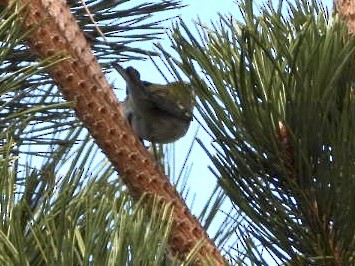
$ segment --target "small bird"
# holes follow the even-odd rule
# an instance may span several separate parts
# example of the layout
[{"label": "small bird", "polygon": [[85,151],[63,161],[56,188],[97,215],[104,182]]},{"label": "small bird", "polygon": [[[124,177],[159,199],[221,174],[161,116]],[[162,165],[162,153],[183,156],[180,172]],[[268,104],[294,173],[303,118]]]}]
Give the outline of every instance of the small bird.
[{"label": "small bird", "polygon": [[182,82],[175,82],[164,85],[154,84],[140,79],[140,74],[134,67],[122,68],[119,64],[114,64],[115,68],[125,80],[127,85],[126,92],[127,96],[123,103],[124,115],[136,134],[142,139],[155,143],[169,143],[177,140],[185,135],[193,118],[193,111],[195,104],[195,95],[193,90],[190,85]]}]

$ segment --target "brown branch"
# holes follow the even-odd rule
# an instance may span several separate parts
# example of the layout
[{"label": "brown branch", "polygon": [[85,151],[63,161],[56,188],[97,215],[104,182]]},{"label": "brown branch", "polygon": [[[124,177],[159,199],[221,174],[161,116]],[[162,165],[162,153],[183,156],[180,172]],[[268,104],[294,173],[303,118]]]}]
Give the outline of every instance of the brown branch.
[{"label": "brown branch", "polygon": [[286,127],[280,120],[278,124],[279,126],[277,136],[281,149],[281,155],[282,163],[283,167],[286,171],[287,176],[293,181],[291,182],[299,182],[298,177],[297,179],[298,175],[295,165],[294,150],[292,146],[288,131]]},{"label": "brown branch", "polygon": [[334,0],[334,5],[335,9],[338,13],[342,19],[343,19],[347,22],[348,28],[350,34],[354,34],[355,32],[355,1],[353,0]]},{"label": "brown branch", "polygon": [[[354,35],[355,33],[355,1],[353,0],[334,0],[334,6],[335,10],[340,16],[344,21],[346,21],[348,27],[348,31],[350,35]],[[350,99],[351,101],[355,100],[355,89],[351,87],[350,94]],[[353,64],[355,64],[355,58],[354,56]]]},{"label": "brown branch", "polygon": [[[167,203],[174,205],[174,222],[169,244],[172,252],[183,258],[189,252],[202,240],[204,244],[199,251],[200,258],[209,257],[214,261],[214,265],[225,265],[224,260],[195,217],[190,213],[183,200],[176,191],[162,171],[157,166],[151,156],[134,134],[123,117],[121,107],[116,98],[85,38],[64,0],[23,0],[22,4],[28,4],[28,12],[26,18],[26,27],[41,26],[27,38],[31,49],[38,54],[40,58],[45,58],[58,52],[64,52],[69,55],[70,59],[57,64],[50,69],[50,74],[67,100],[75,102],[75,110],[77,115],[89,130],[96,142],[121,175],[134,199],[138,198],[144,194],[151,196],[157,195]],[[8,4],[7,0],[2,0],[3,3]]]}]

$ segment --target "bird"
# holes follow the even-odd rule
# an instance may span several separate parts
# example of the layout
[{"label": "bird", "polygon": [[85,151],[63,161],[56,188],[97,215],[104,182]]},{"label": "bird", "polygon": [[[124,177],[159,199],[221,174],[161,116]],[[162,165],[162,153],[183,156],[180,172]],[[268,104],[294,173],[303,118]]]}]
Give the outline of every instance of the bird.
[{"label": "bird", "polygon": [[195,93],[192,87],[187,83],[181,81],[173,82],[163,85],[141,80],[139,71],[132,67],[124,68],[118,64],[115,64],[114,67],[126,82],[126,98],[122,104],[125,118],[131,126],[136,135],[142,140],[146,140],[151,142],[164,144],[174,142],[185,135],[193,118],[193,110],[195,106]]}]

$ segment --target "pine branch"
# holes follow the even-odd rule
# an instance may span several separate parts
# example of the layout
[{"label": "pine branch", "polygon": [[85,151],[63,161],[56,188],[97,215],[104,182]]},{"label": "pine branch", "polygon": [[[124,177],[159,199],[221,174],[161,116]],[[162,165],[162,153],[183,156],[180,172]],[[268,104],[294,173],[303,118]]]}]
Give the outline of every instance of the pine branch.
[{"label": "pine branch", "polygon": [[239,7],[243,17],[242,22],[228,16],[221,16],[220,21],[211,28],[197,24],[198,38],[183,21],[178,24],[172,36],[173,46],[179,57],[166,53],[167,61],[181,69],[195,88],[198,98],[198,109],[213,140],[212,149],[204,147],[214,166],[212,170],[226,194],[241,213],[245,214],[248,227],[236,227],[236,231],[248,236],[242,241],[240,250],[262,265],[264,254],[259,253],[258,243],[275,258],[276,263],[289,263],[293,265],[330,265],[352,264],[354,256],[354,223],[350,222],[354,214],[353,210],[354,158],[354,104],[352,94],[354,78],[351,64],[354,53],[354,38],[348,37],[345,25],[336,16],[332,17],[315,1],[280,2],[279,7],[270,2],[259,10],[253,10],[253,0],[239,1]]},{"label": "pine branch", "polygon": [[[166,203],[174,206],[174,219],[170,245],[172,253],[182,257],[190,252],[198,245],[202,246],[199,250],[200,262],[206,257],[211,259],[215,265],[224,265],[224,260],[197,220],[188,210],[184,202],[145,148],[134,134],[123,117],[121,108],[113,92],[112,88],[105,78],[103,73],[86,40],[64,0],[34,0],[21,2],[28,5],[27,13],[20,13],[26,20],[26,28],[39,27],[33,33],[28,40],[31,49],[37,53],[42,59],[64,50],[71,58],[56,65],[49,69],[50,74],[67,100],[75,103],[74,109],[78,117],[87,127],[98,144],[120,174],[134,198],[138,199],[144,194],[152,197],[157,195],[163,199]],[[9,1],[2,0],[6,5]]]}]

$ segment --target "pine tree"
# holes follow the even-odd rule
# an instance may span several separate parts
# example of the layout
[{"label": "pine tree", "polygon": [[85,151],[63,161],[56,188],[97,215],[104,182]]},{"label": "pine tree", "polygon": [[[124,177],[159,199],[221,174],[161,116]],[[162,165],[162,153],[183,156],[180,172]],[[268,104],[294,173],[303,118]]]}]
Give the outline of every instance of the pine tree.
[{"label": "pine tree", "polygon": [[[32,1],[27,4],[19,1],[2,1],[1,6],[0,49],[1,71],[0,81],[1,95],[1,164],[2,173],[0,184],[1,190],[0,265],[127,265],[162,265],[167,259],[168,242],[173,219],[172,207],[162,203],[160,199],[143,197],[134,201],[118,178],[113,166],[104,156],[100,161],[100,151],[90,134],[72,110],[76,103],[63,101],[63,96],[50,75],[57,66],[72,59],[68,54],[67,46],[60,51],[48,50],[52,42],[62,45],[61,36],[46,31],[46,26],[56,27],[42,16],[48,13],[48,6],[43,6],[35,11],[36,5],[45,5],[48,1]],[[71,10],[84,32],[103,68],[107,69],[112,62],[141,59],[147,55],[155,55],[151,51],[135,48],[131,43],[144,42],[157,38],[164,31],[160,24],[149,17],[156,13],[181,7],[176,1],[126,6],[126,1],[107,3],[103,1],[70,1]],[[65,20],[66,6],[62,6],[60,19]],[[38,53],[45,51],[45,59],[38,61]],[[58,25],[68,30],[67,34],[72,34],[70,25]],[[61,73],[67,80],[71,80],[69,71]],[[176,263],[173,257],[169,256],[170,265]],[[78,53],[86,53],[77,46]],[[72,35],[73,40],[81,34]],[[150,203],[147,209],[146,200]],[[37,18],[39,23],[33,23]]]},{"label": "pine tree", "polygon": [[[254,1],[242,1],[239,6],[243,19],[238,21],[235,17],[223,16],[210,30],[201,23],[197,27],[199,37],[192,33],[188,26],[182,22],[173,31],[174,47],[180,57],[170,61],[172,67],[180,67],[196,89],[200,100],[198,109],[213,140],[213,149],[205,148],[211,159],[215,175],[220,185],[242,218],[235,223],[235,238],[239,238],[239,245],[234,247],[239,256],[234,257],[236,263],[247,261],[262,265],[279,263],[293,265],[354,265],[354,206],[353,188],[355,173],[355,134],[354,55],[355,45],[353,36],[349,35],[346,23],[335,13],[331,14],[317,1],[280,1],[278,5],[269,2],[256,11]],[[270,262],[270,255],[274,262]]]},{"label": "pine tree", "polygon": [[[242,19],[222,15],[211,29],[197,22],[198,37],[183,21],[178,21],[172,33],[173,47],[179,56],[172,55],[161,46],[160,50],[173,72],[183,71],[196,91],[201,124],[214,140],[212,150],[203,140],[199,141],[209,156],[219,185],[200,217],[207,229],[226,198],[233,206],[213,239],[230,264],[285,265],[354,265],[353,181],[355,177],[355,109],[353,64],[355,41],[348,33],[347,24],[334,13],[330,14],[317,1],[272,4],[268,3],[256,11],[252,0],[239,2]],[[0,205],[0,265],[85,265],[180,265],[182,260],[193,265],[195,253],[211,255],[210,249],[203,250],[203,245],[170,249],[177,219],[175,209],[150,195],[137,197],[139,188],[130,188],[130,194],[117,175],[114,166],[106,157],[97,163],[99,148],[94,142],[101,130],[88,132],[85,128],[88,122],[74,102],[65,102],[54,81],[63,78],[65,72],[52,69],[69,59],[65,50],[52,54],[43,42],[32,37],[36,34],[51,34],[40,31],[42,24],[30,27],[25,20],[31,13],[18,1],[2,1],[0,19],[0,58],[1,62],[0,85],[1,152]],[[139,59],[153,53],[130,44],[152,40],[159,31],[159,23],[149,20],[152,13],[180,7],[179,2],[171,1],[127,7],[127,1],[112,2],[102,1],[68,1],[70,8],[104,70],[109,69],[112,62]],[[46,50],[46,58],[40,61],[34,52]],[[133,147],[144,150],[140,143],[132,143]],[[78,48],[80,56],[91,58]],[[70,91],[63,89],[63,93],[70,96]],[[105,153],[105,142],[100,145]],[[74,77],[66,76],[68,83]],[[153,203],[147,208],[146,200]],[[218,261],[218,254],[211,261]]]}]

